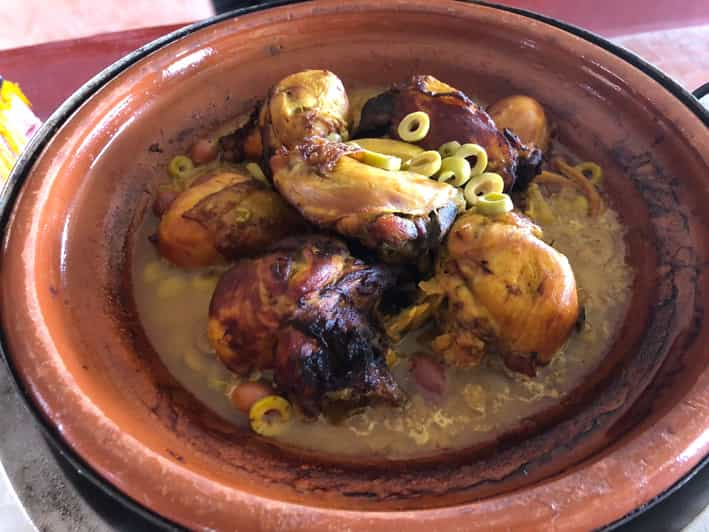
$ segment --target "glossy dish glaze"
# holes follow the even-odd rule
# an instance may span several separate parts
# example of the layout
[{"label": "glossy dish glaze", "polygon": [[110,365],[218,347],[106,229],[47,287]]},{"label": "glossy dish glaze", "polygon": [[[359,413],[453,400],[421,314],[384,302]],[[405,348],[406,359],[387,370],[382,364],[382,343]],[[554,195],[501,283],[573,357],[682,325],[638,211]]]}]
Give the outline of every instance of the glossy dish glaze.
[{"label": "glossy dish glaze", "polygon": [[[707,330],[702,311],[706,299],[707,215],[705,210],[709,144],[705,123],[643,72],[601,48],[549,25],[488,7],[451,2],[361,3],[354,6],[320,2],[274,9],[211,25],[154,52],[110,81],[63,125],[29,172],[8,228],[2,265],[2,320],[9,360],[42,416],[89,466],[133,500],[178,523],[192,527],[307,530],[472,529],[548,527],[589,528],[609,524],[655,496],[695,466],[709,451]],[[337,71],[348,83],[387,83],[416,72],[426,71],[485,98],[520,92],[537,97],[550,112],[562,139],[609,169],[608,193],[627,230],[625,239],[635,276],[628,317],[601,370],[577,395],[497,444],[404,463],[319,456],[277,446],[212,415],[172,378],[147,340],[132,302],[128,258],[154,183],[148,182],[175,152],[184,151],[191,138],[236,111],[234,104],[257,96],[286,73],[316,65]]]}]

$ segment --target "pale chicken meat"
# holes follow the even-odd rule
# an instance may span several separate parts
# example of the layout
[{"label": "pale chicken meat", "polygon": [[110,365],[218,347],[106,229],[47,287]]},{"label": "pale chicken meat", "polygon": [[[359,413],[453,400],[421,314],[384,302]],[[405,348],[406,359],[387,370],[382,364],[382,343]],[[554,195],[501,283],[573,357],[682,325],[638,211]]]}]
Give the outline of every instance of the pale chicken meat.
[{"label": "pale chicken meat", "polygon": [[348,133],[349,101],[342,81],[334,74],[326,70],[306,70],[288,76],[277,83],[271,90],[261,109],[259,117],[259,126],[261,130],[263,145],[268,155],[282,146],[293,148],[306,137],[326,137],[331,136],[346,140]]},{"label": "pale chicken meat", "polygon": [[377,251],[381,259],[387,262],[399,262],[411,260],[438,247],[451,226],[463,203],[461,192],[455,187],[406,171],[387,171],[357,161],[358,148],[320,138],[309,138],[291,150],[281,149],[271,160],[274,184],[277,189],[290,204],[296,207],[307,220],[321,228],[335,231],[346,237],[357,240],[366,247]]},{"label": "pale chicken meat", "polygon": [[528,219],[513,212],[491,217],[469,212],[460,217],[453,226],[438,261],[436,275],[432,280],[422,283],[423,290],[431,297],[444,297],[435,314],[442,333],[433,340],[432,348],[450,365],[460,367],[476,366],[488,354],[500,355],[510,369],[533,376],[538,366],[547,364],[562,346],[574,328],[579,312],[575,278],[567,258],[540,239],[541,230]]},{"label": "pale chicken meat", "polygon": [[219,138],[219,142],[222,158],[232,162],[247,160],[263,162],[264,170],[268,171],[268,159],[280,147],[292,148],[307,137],[328,137],[347,140],[349,133],[350,108],[347,93],[341,80],[332,72],[325,70],[304,70],[285,77],[272,87],[264,101],[255,105],[249,114],[242,115],[237,122],[238,126]]}]

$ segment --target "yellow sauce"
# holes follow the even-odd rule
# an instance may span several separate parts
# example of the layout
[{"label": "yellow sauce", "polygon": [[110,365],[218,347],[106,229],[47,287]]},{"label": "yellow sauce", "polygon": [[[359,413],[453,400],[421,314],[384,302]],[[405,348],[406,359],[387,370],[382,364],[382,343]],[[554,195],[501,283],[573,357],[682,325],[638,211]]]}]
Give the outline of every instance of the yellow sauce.
[{"label": "yellow sauce", "polygon": [[[401,458],[435,453],[441,450],[464,448],[490,439],[519,425],[520,421],[556,403],[575,388],[599,366],[623,318],[632,280],[630,268],[626,264],[623,231],[615,212],[608,208],[596,219],[588,218],[576,194],[565,188],[546,202],[553,216],[538,221],[544,230],[544,239],[568,257],[575,274],[586,316],[581,332],[575,332],[554,359],[533,378],[510,372],[497,357],[488,357],[479,368],[464,370],[447,368],[447,392],[438,401],[422,395],[410,374],[410,363],[405,354],[427,348],[416,342],[422,331],[410,333],[396,349],[401,354],[392,372],[411,399],[402,407],[376,406],[360,410],[335,426],[321,417],[314,420],[295,415],[287,429],[276,437],[287,444],[328,453]],[[247,424],[246,417],[231,406],[226,393],[240,378],[226,370],[213,352],[206,339],[206,325],[209,300],[222,268],[196,272],[185,272],[160,259],[147,237],[155,228],[155,218],[146,221],[135,252],[134,269],[134,294],[142,322],[152,344],[172,374],[199,399],[224,418],[240,424]]]}]

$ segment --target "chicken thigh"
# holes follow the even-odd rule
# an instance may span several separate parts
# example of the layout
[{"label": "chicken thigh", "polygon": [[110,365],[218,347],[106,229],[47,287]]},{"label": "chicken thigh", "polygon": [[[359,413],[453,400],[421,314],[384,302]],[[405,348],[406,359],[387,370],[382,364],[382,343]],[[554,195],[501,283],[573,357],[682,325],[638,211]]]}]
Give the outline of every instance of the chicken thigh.
[{"label": "chicken thigh", "polygon": [[286,239],[275,245],[262,257],[240,261],[220,279],[212,299],[209,312],[208,336],[219,357],[233,371],[245,376],[253,370],[273,369],[276,388],[309,414],[317,414],[327,402],[335,400],[359,401],[377,399],[397,404],[404,396],[389,372],[385,359],[386,344],[368,316],[385,289],[393,283],[394,277],[385,266],[370,266],[351,256],[345,244],[337,239],[325,236],[306,236]]},{"label": "chicken thigh", "polygon": [[488,170],[500,174],[503,178],[506,191],[514,186],[523,187],[538,173],[542,160],[542,152],[534,146],[524,146],[515,135],[507,130],[500,131],[488,113],[460,91],[429,75],[418,75],[412,77],[408,82],[396,85],[386,92],[370,100],[364,107],[356,136],[378,136],[387,132],[394,138],[398,138],[397,126],[407,114],[422,111],[429,115],[430,125],[428,133],[418,144],[423,148],[433,150],[450,141],[479,144],[486,150],[488,157]]},{"label": "chicken thigh", "polygon": [[253,178],[246,172],[235,167],[231,169],[217,169],[199,177],[185,190],[175,194],[175,198],[162,211],[157,233],[157,246],[161,255],[181,267],[191,268],[207,266],[255,253],[276,240],[303,230],[306,222],[272,188]]},{"label": "chicken thigh", "polygon": [[271,160],[274,184],[281,194],[309,221],[323,228],[333,230],[379,252],[379,257],[387,263],[409,261],[437,247],[447,233],[463,203],[461,192],[455,187],[407,171],[387,171],[357,161],[358,148],[320,138],[309,138],[292,150],[281,149]]},{"label": "chicken thigh", "polygon": [[432,347],[450,365],[464,367],[477,365],[486,354],[499,354],[510,369],[533,376],[538,366],[547,364],[567,339],[577,320],[579,310],[575,279],[567,258],[540,239],[541,230],[527,218],[513,212],[491,217],[468,211],[456,221],[439,257],[436,276],[430,281],[422,283],[422,289],[432,297],[444,296],[444,302],[437,309],[437,318],[442,332],[433,342]]}]

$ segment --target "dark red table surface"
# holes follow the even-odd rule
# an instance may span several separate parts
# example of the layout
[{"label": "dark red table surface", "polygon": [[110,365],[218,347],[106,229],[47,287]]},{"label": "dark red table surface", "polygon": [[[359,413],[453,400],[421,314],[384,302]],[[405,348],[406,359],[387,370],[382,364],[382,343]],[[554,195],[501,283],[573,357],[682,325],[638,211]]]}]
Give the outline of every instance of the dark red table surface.
[{"label": "dark red table surface", "polygon": [[[556,0],[499,0],[500,3],[532,10],[584,27],[609,37],[656,64],[691,89],[709,80],[709,0],[598,0],[594,1]],[[0,75],[19,83],[33,104],[36,114],[43,120],[75,90],[99,71],[130,51],[178,27],[173,25],[146,28],[0,51]]]}]

